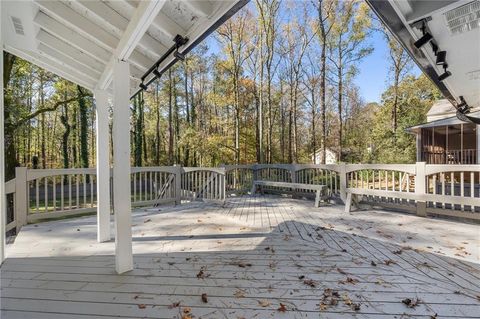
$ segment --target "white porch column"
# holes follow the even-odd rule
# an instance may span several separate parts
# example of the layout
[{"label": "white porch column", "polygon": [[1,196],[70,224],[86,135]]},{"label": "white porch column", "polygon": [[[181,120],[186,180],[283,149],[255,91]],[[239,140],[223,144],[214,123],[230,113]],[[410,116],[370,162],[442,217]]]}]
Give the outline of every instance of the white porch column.
[{"label": "white porch column", "polygon": [[[6,236],[5,232],[6,214],[6,198],[5,191],[4,150],[4,94],[3,71],[3,42],[2,37],[1,22],[0,25],[0,82],[0,264],[4,262],[5,256],[5,248]],[[0,1],[0,17],[2,4]]]},{"label": "white porch column", "polygon": [[130,87],[129,66],[128,62],[120,61],[116,60],[114,64],[113,76],[114,94],[113,119],[113,201],[115,220],[115,241],[116,269],[117,273],[123,273],[133,269],[132,243],[131,216],[131,182],[130,173],[131,169],[130,162],[130,116],[129,99]]},{"label": "white porch column", "polygon": [[480,164],[480,125],[476,125],[476,138],[477,156],[477,164]]},{"label": "white porch column", "polygon": [[96,146],[97,192],[97,238],[98,242],[104,242],[111,239],[110,220],[111,205],[110,200],[110,179],[109,148],[109,129],[108,106],[108,93],[104,90],[97,90],[94,92],[96,103]]}]

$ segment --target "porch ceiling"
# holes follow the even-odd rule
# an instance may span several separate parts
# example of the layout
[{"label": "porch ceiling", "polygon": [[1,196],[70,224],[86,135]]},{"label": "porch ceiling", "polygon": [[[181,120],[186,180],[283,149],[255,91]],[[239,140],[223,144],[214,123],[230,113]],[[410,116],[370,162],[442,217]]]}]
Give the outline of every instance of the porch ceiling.
[{"label": "porch ceiling", "polygon": [[[95,1],[87,0],[57,1],[29,0],[23,1],[2,0],[2,27],[5,50],[38,65],[71,81],[90,89],[111,89],[113,62],[115,57],[130,62],[131,84],[131,91],[138,89],[143,74],[174,44],[173,39],[177,34],[190,39],[179,51],[184,54],[189,51],[220,24],[243,6],[248,0],[203,1],[193,0],[157,0],[149,1],[131,0]],[[159,67],[160,71],[167,68],[175,59],[172,54]]]},{"label": "porch ceiling", "polygon": [[[475,109],[480,108],[480,1],[463,0],[455,1],[388,0],[384,1],[374,0],[367,0],[372,8],[383,22],[399,40],[424,72],[436,85],[449,100],[455,105],[460,102],[459,96],[463,96],[468,105]],[[427,30],[433,37],[433,39],[438,46],[438,51],[447,51],[446,59],[451,76],[442,81],[437,79],[444,71],[442,66],[436,64],[436,57],[430,42],[418,49],[414,46],[414,42],[422,37],[422,31],[413,24],[424,18],[428,19]]]}]

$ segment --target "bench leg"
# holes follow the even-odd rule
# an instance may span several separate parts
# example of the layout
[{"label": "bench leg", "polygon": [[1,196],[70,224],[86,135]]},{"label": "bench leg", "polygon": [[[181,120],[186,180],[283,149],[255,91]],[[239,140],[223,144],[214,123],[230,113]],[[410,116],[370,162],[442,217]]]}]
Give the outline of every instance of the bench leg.
[{"label": "bench leg", "polygon": [[347,193],[347,196],[345,206],[345,213],[350,213],[351,211],[352,197],[352,193]]},{"label": "bench leg", "polygon": [[319,207],[320,206],[321,192],[322,191],[318,190],[316,191],[315,206],[315,207]]},{"label": "bench leg", "polygon": [[251,194],[252,196],[255,195],[256,191],[256,185],[254,184],[252,185]]},{"label": "bench leg", "polygon": [[345,211],[346,213],[350,213],[352,209],[352,205],[356,207],[358,210],[359,206],[359,202],[357,194],[347,193],[347,196],[345,206]]}]

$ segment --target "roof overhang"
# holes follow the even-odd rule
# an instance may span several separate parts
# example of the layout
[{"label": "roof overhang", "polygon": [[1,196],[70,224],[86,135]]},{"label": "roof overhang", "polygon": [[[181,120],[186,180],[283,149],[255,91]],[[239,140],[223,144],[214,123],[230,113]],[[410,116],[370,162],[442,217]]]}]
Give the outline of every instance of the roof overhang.
[{"label": "roof overhang", "polygon": [[[457,1],[382,0],[367,0],[370,6],[384,24],[399,41],[422,70],[440,90],[447,99],[456,107],[460,102],[460,95],[464,98],[468,105],[475,109],[480,109],[480,1],[463,0]],[[438,45],[438,51],[447,51],[446,59],[451,76],[442,81],[438,78],[444,71],[443,66],[437,65],[436,56],[432,48],[431,42],[424,45],[419,49],[413,44],[422,36],[421,23],[415,23],[423,19],[427,20],[427,30],[433,37],[433,41]],[[454,30],[450,27],[456,23],[452,19],[453,15],[460,20],[471,22],[458,30]]]},{"label": "roof overhang", "polygon": [[[466,123],[455,116],[451,117],[447,118],[429,122],[410,127],[406,128],[407,133],[417,134],[421,132],[419,131],[424,128],[429,128],[447,126],[458,125]],[[480,112],[475,112],[471,115],[475,117],[480,117]]]},{"label": "roof overhang", "polygon": [[[2,34],[5,50],[88,89],[111,89],[114,59],[126,60],[130,63],[131,83],[131,93],[136,92],[144,74],[168,52],[174,44],[174,39],[178,34],[189,39],[187,43],[179,48],[179,53],[188,53],[209,34],[246,4],[249,0],[113,0],[109,1],[75,0],[68,1],[34,0],[15,1],[11,0],[2,0],[0,4],[2,8],[1,12]],[[176,62],[176,58],[171,54],[157,66],[161,73]]]}]

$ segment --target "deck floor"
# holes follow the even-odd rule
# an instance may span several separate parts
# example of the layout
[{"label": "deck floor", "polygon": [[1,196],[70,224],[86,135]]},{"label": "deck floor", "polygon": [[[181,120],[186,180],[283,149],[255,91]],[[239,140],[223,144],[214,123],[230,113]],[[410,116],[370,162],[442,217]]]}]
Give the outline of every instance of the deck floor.
[{"label": "deck floor", "polygon": [[29,225],[23,228],[13,244],[7,247],[7,259],[1,269],[1,318],[206,318],[480,318],[480,233],[478,225],[431,219],[377,210],[362,211],[345,214],[342,206],[313,207],[313,202],[273,196],[245,197],[229,198],[224,206],[200,203],[141,210],[134,213],[134,256],[135,270],[118,276],[114,271],[113,242],[97,244],[95,216]]}]

